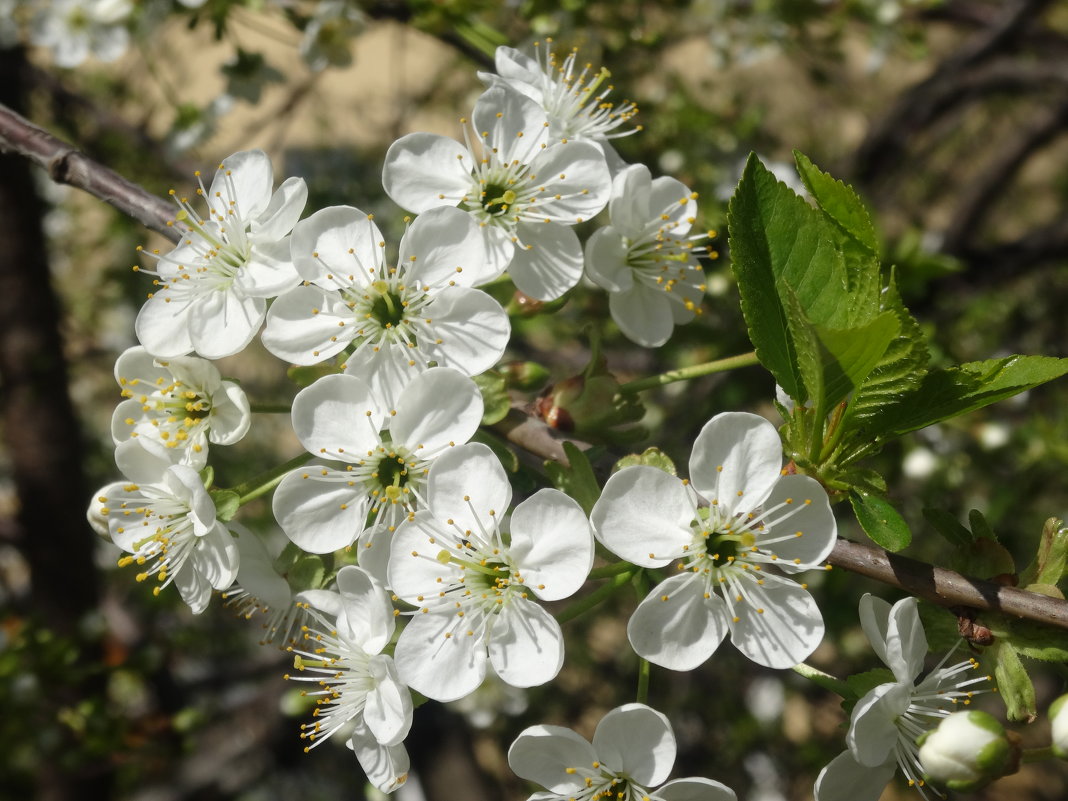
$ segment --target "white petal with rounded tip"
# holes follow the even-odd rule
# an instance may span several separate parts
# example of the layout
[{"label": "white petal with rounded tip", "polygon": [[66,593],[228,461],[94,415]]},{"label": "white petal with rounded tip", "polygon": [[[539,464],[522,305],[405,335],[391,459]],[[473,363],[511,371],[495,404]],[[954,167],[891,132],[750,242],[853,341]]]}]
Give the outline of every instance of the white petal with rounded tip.
[{"label": "white petal with rounded tip", "polygon": [[497,614],[493,615],[492,626],[487,642],[489,660],[501,679],[512,686],[524,688],[542,685],[556,677],[563,663],[564,653],[563,636],[559,625],[551,615],[535,602],[514,596]]},{"label": "white petal with rounded tip", "polygon": [[303,178],[291,177],[283,182],[273,194],[267,208],[252,221],[250,232],[252,237],[258,241],[267,241],[278,240],[290,233],[299,219],[307,200],[308,194],[307,185]]},{"label": "white petal with rounded tip", "polygon": [[242,297],[231,291],[217,291],[202,297],[193,305],[188,316],[188,330],[195,351],[204,358],[217,359],[238,353],[246,347],[258,331],[266,315],[266,302],[261,298]]},{"label": "white petal with rounded tip", "polygon": [[455,563],[439,561],[437,555],[458,543],[460,535],[436,521],[429,510],[420,510],[399,526],[392,536],[387,579],[392,592],[402,599],[416,606],[422,606],[425,602],[424,594],[434,597],[441,588],[457,584],[462,575],[462,570]]},{"label": "white petal with rounded tip", "polygon": [[601,288],[611,292],[619,292],[631,289],[634,285],[633,270],[627,262],[629,248],[618,230],[611,225],[596,230],[586,243],[584,254],[584,263],[587,276]]},{"label": "white petal with rounded tip", "polygon": [[652,215],[646,218],[647,223],[654,220],[661,226],[667,229],[675,236],[681,236],[689,232],[692,225],[692,220],[697,210],[697,204],[690,189],[678,180],[668,176],[664,176],[651,181],[649,205]]},{"label": "white petal with rounded tip", "polygon": [[672,780],[665,784],[656,791],[656,797],[662,801],[737,801],[737,797],[733,790],[721,783],[713,780],[697,777]]},{"label": "white petal with rounded tip", "polygon": [[177,588],[182,599],[190,608],[193,614],[201,614],[207,607],[210,601],[212,590],[210,583],[193,567],[192,560],[187,559],[174,576],[173,584]]},{"label": "white petal with rounded tip", "polygon": [[163,291],[155,294],[142,306],[135,320],[135,331],[138,341],[152,354],[161,358],[169,358],[185,355],[193,350],[193,343],[189,333],[188,323],[191,306],[188,302],[167,302],[170,293]]},{"label": "white petal with rounded tip", "polygon": [[381,588],[377,586],[369,574],[359,567],[347,564],[338,572],[336,580],[342,603],[342,613],[337,620],[337,629],[340,637],[358,646],[369,655],[380,653],[392,636],[395,627],[392,606]]},{"label": "white petal with rounded tip", "polygon": [[429,458],[451,444],[462,444],[472,436],[480,425],[484,409],[482,396],[475,382],[462,373],[449,367],[435,367],[413,379],[398,402],[395,415],[389,424],[392,442],[406,447],[418,456]]},{"label": "white petal with rounded tip", "polygon": [[537,196],[537,202],[524,209],[525,214],[531,214],[569,227],[591,219],[605,207],[611,194],[611,180],[602,149],[590,141],[571,140],[565,143],[557,143],[542,151],[531,165],[531,170],[540,176],[546,176],[545,181],[549,191]]},{"label": "white petal with rounded tip", "polygon": [[[488,132],[488,137],[482,140],[490,147],[494,148],[502,163],[509,164],[516,160],[523,164],[530,164],[538,154],[547,152],[541,149],[548,139],[547,119],[545,111],[527,96],[503,85],[497,85],[489,89],[480,96],[472,112],[472,123],[479,137]],[[548,175],[553,173],[543,171],[539,168],[536,172]]]},{"label": "white petal with rounded tip", "polygon": [[548,725],[537,725],[525,729],[510,746],[508,753],[508,765],[517,776],[540,785],[555,793],[570,795],[584,788],[583,778],[576,773],[568,773],[568,768],[587,767],[599,759],[590,743],[570,729]]},{"label": "white petal with rounded tip", "polygon": [[557,223],[519,223],[516,231],[520,243],[517,247],[508,271],[517,288],[525,294],[538,300],[546,301],[558,298],[577,284],[582,275],[583,259],[581,244],[573,230]]},{"label": "white petal with rounded tip", "polygon": [[[345,373],[359,377],[367,381],[375,397],[378,398],[384,409],[391,410],[395,409],[405,389],[412,379],[427,369],[425,356],[418,349],[414,350],[398,344],[375,346],[361,344],[353,355],[349,357],[345,365]],[[388,427],[390,420],[387,416],[385,423]]]},{"label": "white petal with rounded tip", "polygon": [[351,462],[356,462],[364,458],[380,444],[379,432],[385,415],[367,384],[354,376],[341,374],[323,376],[297,394],[292,405],[292,420],[296,436],[310,453]]},{"label": "white petal with rounded tip", "polygon": [[384,746],[379,744],[366,725],[357,725],[350,738],[350,744],[369,782],[382,792],[387,793],[393,792],[406,781],[410,768],[409,757],[403,745]]},{"label": "white petal with rounded tip", "polygon": [[[821,641],[824,633],[824,626],[819,608],[807,590],[790,580],[770,575],[763,575],[763,585],[743,577],[737,580],[748,598],[731,606],[738,620],[730,622],[731,638],[734,645],[751,660],[767,667],[785,669],[800,663],[812,653]],[[734,592],[725,587],[723,592]]]},{"label": "white petal with rounded tip", "polygon": [[[163,379],[164,383],[168,383],[171,371],[158,365],[154,356],[141,346],[134,346],[125,350],[116,360],[114,367],[114,376],[120,387],[129,389],[136,395],[142,392],[150,394],[156,389],[154,382],[158,379]],[[133,379],[139,379],[140,387],[131,383]]]},{"label": "white petal with rounded tip", "polygon": [[376,655],[368,662],[368,670],[375,682],[374,686],[368,693],[365,700],[364,720],[378,742],[384,745],[399,745],[407,735],[411,726],[413,706],[409,690],[400,680],[393,659],[384,655]]},{"label": "white petal with rounded tip", "polygon": [[526,586],[541,599],[549,601],[565,598],[577,591],[585,581],[593,564],[593,537],[588,519],[576,501],[556,489],[542,489],[516,507],[512,514],[509,526],[511,536],[510,553],[521,571]]},{"label": "white petal with rounded tip", "polygon": [[349,487],[338,471],[328,470],[328,476],[322,476],[322,468],[314,466],[294,471],[284,477],[275,492],[272,502],[274,516],[292,543],[311,553],[330,553],[351,544],[363,530],[369,502],[366,491],[361,487]]},{"label": "white petal with rounded tip", "polygon": [[[300,277],[325,289],[333,290],[352,285],[363,286],[382,277],[380,267],[383,261],[381,242],[382,236],[377,226],[364,211],[350,206],[335,206],[322,209],[296,224],[290,242],[291,255],[296,269]],[[330,276],[341,276],[340,280]],[[378,271],[372,276],[371,270]]]},{"label": "white petal with rounded tip", "polygon": [[356,335],[357,329],[353,324],[353,315],[340,298],[315,286],[300,286],[282,295],[271,305],[266,318],[267,324],[261,338],[265,347],[278,358],[302,365],[316,364],[342,351]]},{"label": "white petal with rounded tip", "polygon": [[705,662],[716,650],[728,632],[728,614],[724,603],[715,593],[705,597],[705,582],[688,573],[673,576],[657,585],[638,606],[628,622],[628,639],[638,655],[660,666],[675,670],[691,670]]},{"label": "white petal with rounded tip", "polygon": [[448,137],[425,133],[413,133],[400,138],[391,145],[385,156],[382,181],[385,191],[401,207],[417,214],[438,206],[457,206],[472,187],[474,160],[467,147]]},{"label": "white petal with rounded tip", "polygon": [[301,279],[292,262],[289,237],[277,241],[258,243],[253,247],[245,264],[239,271],[235,279],[234,286],[247,296],[261,298],[272,298],[298,285]]},{"label": "white petal with rounded tip", "polygon": [[226,214],[231,209],[241,221],[248,221],[259,216],[269,205],[273,184],[273,171],[269,157],[264,151],[256,149],[236,152],[223,160],[208,191],[207,201],[214,212]]},{"label": "white petal with rounded tip", "polygon": [[374,525],[364,530],[360,535],[356,552],[359,566],[367,571],[376,582],[386,589],[391,589],[388,577],[388,566],[393,532],[386,525]]},{"label": "white petal with rounded tip", "polygon": [[818,482],[808,476],[788,475],[779,480],[763,504],[766,513],[761,518],[765,528],[756,533],[756,543],[761,549],[778,556],[777,566],[788,572],[815,567],[828,556],[833,548],[837,537],[836,523],[826,492]]},{"label": "white petal with rounded tip", "polygon": [[609,298],[610,315],[627,338],[644,347],[658,347],[668,341],[674,329],[673,304],[670,297],[665,291],[638,284],[628,291],[610,293]]},{"label": "white petal with rounded tip", "polygon": [[167,470],[173,463],[171,451],[156,440],[137,438],[118,443],[115,450],[115,462],[121,473],[132,482],[145,484],[162,482]]},{"label": "white petal with rounded tip", "polygon": [[437,521],[452,519],[461,530],[481,531],[483,527],[490,525],[494,516],[500,521],[507,512],[512,496],[511,485],[500,461],[489,447],[480,443],[469,443],[451,448],[434,461],[428,480],[427,502]]},{"label": "white petal with rounded tip", "polygon": [[629,238],[641,237],[652,218],[650,208],[652,181],[648,167],[642,164],[635,164],[627,167],[616,174],[613,178],[611,196],[608,208],[612,226]]},{"label": "white petal with rounded tip", "polygon": [[891,606],[884,600],[866,593],[861,599],[859,606],[860,621],[873,649],[882,661],[891,669],[898,681],[911,684],[921,672],[928,649],[928,642],[918,614],[918,601],[914,598],[905,598]]},{"label": "white petal with rounded tip", "polygon": [[673,766],[676,755],[676,742],[669,722],[663,714],[643,704],[630,702],[607,713],[597,725],[592,744],[598,759],[614,772],[622,772],[639,784],[646,787],[659,785],[667,778]]},{"label": "white petal with rounded tip", "polygon": [[853,756],[860,764],[875,767],[893,758],[899,735],[895,720],[908,709],[910,701],[910,686],[894,682],[877,686],[861,699],[853,709],[846,741]]},{"label": "white petal with rounded tip", "polygon": [[233,444],[241,440],[249,430],[251,423],[251,410],[247,396],[238,384],[230,381],[223,381],[220,393],[216,392],[212,397],[211,423],[209,438],[212,443],[223,445]]},{"label": "white petal with rounded tip", "polygon": [[514,48],[499,45],[495,52],[495,65],[497,74],[478,72],[479,78],[491,86],[503,79],[507,85],[529,97],[536,102],[541,103],[543,94],[540,88],[543,77],[542,70],[536,61]]},{"label": "white petal with rounded tip", "polygon": [[225,590],[232,585],[237,576],[240,563],[240,555],[236,542],[222,523],[215,523],[203,537],[198,538],[190,558],[194,568],[209,584],[214,590]]},{"label": "white petal with rounded tip", "polygon": [[[480,640],[465,634],[454,614],[415,614],[402,632],[396,646],[395,661],[402,681],[429,698],[444,702],[458,699],[471,693],[481,684],[485,674],[487,657],[485,647]],[[449,631],[454,635],[447,638]]]},{"label": "white petal with rounded tip", "polygon": [[871,767],[862,765],[855,760],[848,750],[834,758],[820,773],[814,787],[814,801],[878,801],[886,785],[893,777],[895,770],[895,763],[892,759],[881,765]]},{"label": "white petal with rounded tip", "polygon": [[713,417],[702,429],[695,441],[689,464],[691,483],[698,492],[709,501],[717,501],[725,512],[738,514],[751,511],[761,504],[781,475],[782,457],[782,444],[774,425],[759,415],[741,412],[724,412]]},{"label": "white petal with rounded tip", "polygon": [[410,280],[433,287],[455,284],[456,286],[473,287],[494,279],[504,271],[510,258],[503,260],[491,258],[485,238],[480,234],[481,227],[471,215],[455,207],[440,207],[426,211],[415,220],[402,238],[399,250],[398,264],[407,271]]},{"label": "white petal with rounded tip", "polygon": [[442,366],[454,367],[467,375],[478,375],[495,365],[507,347],[511,331],[508,315],[492,297],[483,291],[461,287],[444,289],[424,310],[433,321],[435,334],[442,342],[420,343],[420,350],[426,359],[435,361]]},{"label": "white petal with rounded tip", "polygon": [[596,538],[618,556],[643,567],[660,567],[683,554],[683,546],[689,545],[693,538],[691,523],[695,515],[695,508],[686,488],[680,480],[656,468],[645,466],[626,467],[610,477],[591,513],[591,520]]}]

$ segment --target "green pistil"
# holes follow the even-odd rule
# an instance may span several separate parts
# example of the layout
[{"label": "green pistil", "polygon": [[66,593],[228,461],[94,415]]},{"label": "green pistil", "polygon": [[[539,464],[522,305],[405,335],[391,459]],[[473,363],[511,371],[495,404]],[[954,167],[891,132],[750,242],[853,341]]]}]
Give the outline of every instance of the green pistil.
[{"label": "green pistil", "polygon": [[387,491],[393,488],[401,489],[405,486],[409,478],[408,467],[403,457],[399,455],[391,455],[380,460],[374,478],[381,487]]},{"label": "green pistil", "polygon": [[398,327],[404,320],[404,305],[399,295],[389,287],[385,281],[375,281],[373,287],[378,293],[371,305],[371,315],[384,327]]},{"label": "green pistil", "polygon": [[507,212],[517,199],[516,193],[512,190],[498,184],[487,184],[482,193],[481,203],[483,208],[488,214],[496,216]]}]

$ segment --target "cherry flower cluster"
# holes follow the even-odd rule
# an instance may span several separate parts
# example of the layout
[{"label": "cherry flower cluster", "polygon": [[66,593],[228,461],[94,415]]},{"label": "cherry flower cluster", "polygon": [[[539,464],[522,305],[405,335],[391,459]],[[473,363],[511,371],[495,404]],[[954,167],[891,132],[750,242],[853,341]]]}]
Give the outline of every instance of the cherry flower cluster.
[{"label": "cherry flower cluster", "polygon": [[[708,421],[694,442],[686,480],[647,464],[625,467],[611,476],[590,513],[559,489],[542,489],[515,504],[509,475],[491,447],[473,440],[486,413],[475,378],[501,361],[512,333],[507,312],[482,288],[507,276],[519,291],[539,300],[559,299],[585,278],[608,292],[611,315],[627,338],[653,348],[699,313],[705,288],[694,193],[673,178],[653,178],[647,166],[624,164],[610,141],[633,132],[634,104],[612,102],[606,73],[540,49],[537,59],[502,47],[485,91],[461,124],[460,139],[414,132],[391,145],[382,177],[386,193],[413,215],[394,252],[370,215],[353,206],[334,206],[303,216],[308,193],[303,179],[289,178],[277,186],[266,154],[249,150],[226,157],[208,187],[199,178],[195,199],[176,195],[178,245],[136,269],[152,277],[152,290],[135,323],[140,345],[121,355],[114,369],[122,398],[111,425],[121,480],[98,491],[88,519],[159,592],[173,583],[195,614],[218,592],[240,613],[263,621],[264,639],[292,652],[291,679],[303,685],[316,710],[301,732],[309,750],[336,735],[346,738],[371,783],[386,793],[403,784],[410,768],[404,742],[413,718],[412,690],[442,703],[467,698],[492,676],[515,689],[540,686],[556,678],[566,657],[562,627],[545,605],[582,591],[594,564],[596,544],[652,577],[673,563],[678,571],[655,585],[630,618],[627,637],[640,658],[680,672],[704,664],[727,636],[748,659],[773,669],[789,668],[807,659],[825,630],[817,603],[795,574],[822,567],[838,533],[827,495],[817,480],[784,470],[781,439],[772,423],[751,413],[722,412]],[[547,788],[531,798],[734,799],[733,791],[707,778],[668,779],[676,744],[666,716],[638,702],[609,711],[589,742],[567,729],[538,725],[519,734],[508,755],[515,773]],[[214,487],[208,449],[235,443],[250,431],[252,406],[238,384],[224,379],[211,361],[241,352],[258,334],[267,350],[289,365],[320,366],[323,376],[298,392],[290,410],[294,432],[306,452],[245,493]],[[915,749],[894,746],[895,730],[914,737],[923,688],[947,683],[954,669],[914,685],[927,645],[906,607],[889,614],[870,601],[861,610],[870,637],[899,680],[857,707],[849,751],[825,770],[817,790],[841,774],[846,785],[868,766],[915,775]],[[235,519],[245,501],[273,489],[273,514],[290,545],[280,555]],[[309,572],[286,569],[307,556],[335,556],[312,587],[296,583]],[[574,227],[604,212],[608,220],[583,245]],[[897,654],[890,631],[908,628],[916,646]],[[877,745],[863,740],[878,728]]]}]

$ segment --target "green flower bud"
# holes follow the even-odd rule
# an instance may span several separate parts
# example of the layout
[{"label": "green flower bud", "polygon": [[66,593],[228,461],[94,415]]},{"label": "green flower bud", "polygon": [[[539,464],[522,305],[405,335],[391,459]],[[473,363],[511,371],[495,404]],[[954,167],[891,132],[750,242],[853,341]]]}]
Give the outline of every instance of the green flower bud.
[{"label": "green flower bud", "polygon": [[919,759],[927,780],[956,791],[971,792],[1012,771],[1018,762],[1019,750],[1010,740],[1001,724],[990,714],[976,710],[951,713],[934,729],[919,737]]}]

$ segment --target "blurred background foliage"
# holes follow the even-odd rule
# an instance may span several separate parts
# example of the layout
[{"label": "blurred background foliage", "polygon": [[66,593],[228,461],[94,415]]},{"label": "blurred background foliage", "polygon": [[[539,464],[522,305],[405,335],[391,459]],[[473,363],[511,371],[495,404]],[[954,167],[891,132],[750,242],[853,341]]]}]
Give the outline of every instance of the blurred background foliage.
[{"label": "blurred background foliage", "polygon": [[[209,0],[197,9],[144,1],[136,13],[143,35],[119,63],[58,70],[44,51],[8,49],[20,66],[4,78],[32,120],[156,193],[193,185],[192,173],[239,149],[264,146],[273,156],[277,178],[301,174],[312,189],[308,210],[345,202],[373,213],[392,242],[403,229],[403,215],[381,191],[381,159],[391,140],[414,129],[458,135],[497,43],[524,48],[545,37],[612,71],[613,98],[637,101],[642,132],[617,142],[622,158],[677,177],[699,193],[703,226],[718,231],[704,314],[657,351],[635,348],[612,326],[604,294],[582,286],[562,305],[518,312],[511,358],[543,363],[556,381],[582,371],[590,356],[589,323],[601,329],[608,367],[623,381],[750,350],[730,274],[724,226],[726,204],[748,151],[755,150],[789,182],[793,148],[857,188],[873,209],[906,303],[926,328],[937,365],[1022,353],[1064,356],[1068,333],[1068,4],[1033,0],[564,0],[421,0],[348,3],[353,23],[339,43],[351,63],[313,71],[297,55],[316,4]],[[50,184],[42,173],[44,251],[60,310],[39,323],[60,332],[83,455],[60,436],[51,411],[4,419],[6,449],[0,460],[0,797],[155,801],[370,798],[354,757],[335,741],[305,756],[297,727],[308,706],[283,680],[287,655],[258,645],[255,629],[219,601],[195,618],[172,591],[157,597],[116,566],[117,551],[81,524],[27,528],[13,428],[39,427],[65,472],[53,474],[79,519],[92,489],[115,479],[108,420],[119,396],[111,377],[115,357],[133,341],[133,320],[148,284],[130,273],[136,246],[153,238],[94,199]],[[892,499],[915,531],[910,555],[939,564],[950,550],[924,521],[922,509],[936,507],[963,519],[980,508],[1022,567],[1031,558],[1045,518],[1068,516],[1068,390],[1063,381],[894,443],[872,465],[888,478]],[[650,703],[670,714],[681,746],[675,776],[698,774],[721,780],[752,801],[807,799],[818,770],[844,747],[844,717],[836,700],[794,675],[762,670],[725,645],[709,663],[688,674],[653,670]],[[626,642],[625,621],[640,594],[622,592],[594,616],[567,623],[568,658],[558,682],[516,698],[487,686],[483,703],[494,715],[430,704],[418,709],[409,746],[417,779],[398,797],[438,799],[520,799],[530,792],[506,769],[505,748],[524,726],[542,722],[571,725],[588,735],[604,711],[633,698],[637,660]],[[752,409],[775,419],[772,379],[757,367],[644,392],[646,432],[629,447],[659,446],[683,466],[698,427],[719,410]],[[830,634],[811,662],[839,676],[876,666],[854,613],[860,593],[882,589],[834,570],[812,579]],[[283,415],[256,422],[257,437],[212,453],[219,483],[232,485],[300,451]],[[259,403],[286,402],[295,392],[274,358],[255,348],[220,365]],[[981,793],[982,798],[1062,799],[1068,791],[1068,771],[1057,765],[1033,766]],[[1048,700],[1065,688],[1063,674],[1036,671],[1039,694]],[[242,522],[271,526],[268,504],[244,509]],[[538,460],[523,455],[526,484],[546,481]],[[612,444],[595,464],[608,465],[628,449]],[[1041,721],[1023,732],[1025,742],[1042,742]],[[841,534],[862,537],[841,508]],[[884,798],[917,797],[892,784]]]}]

